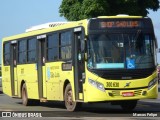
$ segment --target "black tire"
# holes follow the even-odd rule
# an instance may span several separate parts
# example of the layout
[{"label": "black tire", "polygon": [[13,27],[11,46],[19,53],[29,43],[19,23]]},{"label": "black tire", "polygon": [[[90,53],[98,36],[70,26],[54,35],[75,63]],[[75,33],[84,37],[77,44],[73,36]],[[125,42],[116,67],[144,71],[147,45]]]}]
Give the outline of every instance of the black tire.
[{"label": "black tire", "polygon": [[71,85],[69,84],[68,84],[65,89],[64,98],[65,102],[65,106],[68,111],[75,111],[80,110],[82,104],[78,102],[73,101],[73,97]]},{"label": "black tire", "polygon": [[121,102],[121,108],[125,111],[129,111],[127,112],[134,111],[132,110],[136,107],[137,103],[137,100],[132,100],[128,101],[125,101]]},{"label": "black tire", "polygon": [[22,103],[24,106],[28,106],[32,104],[30,103],[33,102],[29,99],[28,98],[27,90],[25,82],[22,87],[22,91],[21,89],[22,93]]},{"label": "black tire", "polygon": [[30,99],[30,105],[35,106],[39,106],[40,104],[40,100]]}]

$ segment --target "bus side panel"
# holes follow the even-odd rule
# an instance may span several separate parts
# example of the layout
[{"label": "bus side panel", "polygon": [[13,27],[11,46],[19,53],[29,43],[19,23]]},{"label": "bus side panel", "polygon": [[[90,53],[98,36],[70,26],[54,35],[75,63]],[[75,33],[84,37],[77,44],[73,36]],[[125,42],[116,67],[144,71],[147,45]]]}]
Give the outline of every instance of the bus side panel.
[{"label": "bus side panel", "polygon": [[17,68],[14,68],[14,85],[15,95],[18,95],[18,86],[17,73]]},{"label": "bus side panel", "polygon": [[73,74],[73,67],[72,70],[67,70],[63,71],[62,68],[62,63],[64,62],[53,62],[51,63],[46,63],[46,73],[47,89],[47,99],[50,100],[58,100],[63,101],[64,99],[64,93],[63,89],[65,81],[68,80],[71,84],[73,92],[73,98],[75,98],[74,95],[74,89]]},{"label": "bus side panel", "polygon": [[49,62],[51,63],[46,63],[46,73],[47,89],[47,99],[50,100],[59,100],[60,96],[59,81],[60,83],[59,78],[59,71],[60,67],[58,63],[59,62]]},{"label": "bus side panel", "polygon": [[67,79],[71,85],[73,94],[73,100],[75,100],[75,92],[74,77],[74,71],[73,73],[74,70],[72,66],[71,65],[71,69],[69,70],[64,70],[64,68],[62,68],[62,63],[60,63],[61,68],[59,74],[60,75],[59,79],[61,80],[60,85],[60,91],[61,95],[60,93],[60,99],[63,100],[64,100],[64,93],[65,91],[64,84]]},{"label": "bus side panel", "polygon": [[46,66],[43,66],[43,97],[47,98],[45,97],[47,97],[47,94],[46,87],[47,89],[46,84]]},{"label": "bus side panel", "polygon": [[11,90],[12,92],[11,87],[11,79],[10,70],[10,66],[3,66],[2,69],[2,82],[3,92],[8,95],[11,96],[12,96],[12,93]]},{"label": "bus side panel", "polygon": [[[28,98],[33,99],[39,99],[38,87],[38,83],[37,70],[37,65],[35,64],[26,64],[24,65],[17,65],[17,70],[18,76],[17,74],[18,80],[18,85],[20,89],[21,85],[21,81],[24,80],[26,84],[27,90]],[[19,94],[21,93],[20,91]]]}]

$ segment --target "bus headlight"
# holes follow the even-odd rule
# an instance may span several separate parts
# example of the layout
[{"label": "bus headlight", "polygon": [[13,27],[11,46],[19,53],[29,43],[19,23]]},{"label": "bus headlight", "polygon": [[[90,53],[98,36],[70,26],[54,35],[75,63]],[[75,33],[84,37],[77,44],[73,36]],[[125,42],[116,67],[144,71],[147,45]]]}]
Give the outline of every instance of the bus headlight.
[{"label": "bus headlight", "polygon": [[150,90],[157,82],[157,76],[156,78],[149,82],[148,86],[148,90]]},{"label": "bus headlight", "polygon": [[91,85],[104,92],[105,92],[105,89],[103,84],[99,82],[97,82],[91,79],[88,79],[88,81]]}]

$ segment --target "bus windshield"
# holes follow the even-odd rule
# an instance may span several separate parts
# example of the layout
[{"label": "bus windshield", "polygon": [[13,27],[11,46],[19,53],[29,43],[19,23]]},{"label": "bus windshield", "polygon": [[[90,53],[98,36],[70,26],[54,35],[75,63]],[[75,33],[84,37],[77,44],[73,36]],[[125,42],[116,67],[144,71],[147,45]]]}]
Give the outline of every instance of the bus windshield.
[{"label": "bus windshield", "polygon": [[91,69],[118,69],[116,68],[123,69],[140,69],[153,68],[154,66],[154,49],[153,38],[151,34],[143,34],[140,32],[138,32],[134,34],[108,34],[104,33],[100,34],[93,34],[89,35],[88,56],[88,67]]}]

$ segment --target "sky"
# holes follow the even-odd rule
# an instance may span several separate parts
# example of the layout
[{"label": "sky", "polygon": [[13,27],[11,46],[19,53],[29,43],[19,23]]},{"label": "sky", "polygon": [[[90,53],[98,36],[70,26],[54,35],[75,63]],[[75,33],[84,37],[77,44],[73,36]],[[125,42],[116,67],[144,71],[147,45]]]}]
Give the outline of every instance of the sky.
[{"label": "sky", "polygon": [[[0,3],[0,55],[1,53],[1,41],[3,37],[9,36],[22,33],[29,27],[41,24],[51,22],[66,21],[65,18],[59,16],[59,7],[62,1],[63,0],[1,0]],[[160,8],[157,12],[149,11],[150,12],[148,16],[152,19],[156,36],[158,40],[158,46],[160,49]],[[158,59],[158,63],[160,63],[160,53],[159,52],[157,57]],[[1,56],[0,58],[0,63],[1,61]]]}]

